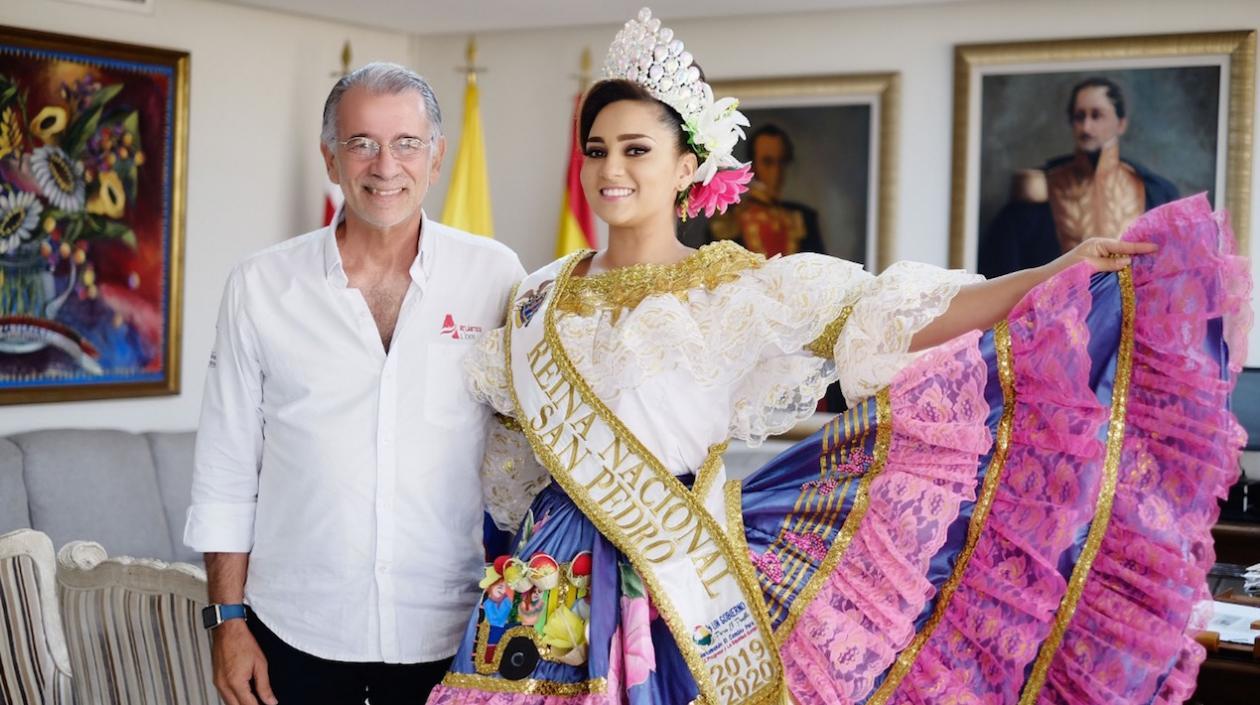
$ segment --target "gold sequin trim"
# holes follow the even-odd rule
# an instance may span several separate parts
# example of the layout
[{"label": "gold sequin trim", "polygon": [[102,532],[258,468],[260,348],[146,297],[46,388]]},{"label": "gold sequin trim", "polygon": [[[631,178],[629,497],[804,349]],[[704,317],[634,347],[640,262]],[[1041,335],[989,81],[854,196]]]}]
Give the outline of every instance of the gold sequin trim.
[{"label": "gold sequin trim", "polygon": [[[729,538],[690,491],[660,462],[594,393],[568,358],[555,327],[556,306],[550,305],[544,317],[544,338],[564,377],[577,389],[582,398],[634,453],[642,458],[673,494],[689,506],[717,544],[738,577],[747,604],[763,635],[772,634],[764,601],[756,582],[747,580],[750,572],[738,570],[740,559],[747,561],[747,556],[738,556]],[[578,507],[597,528],[631,559],[646,584],[660,615],[670,629],[701,693],[697,702],[707,705],[716,705],[720,702],[700,654],[690,636],[689,627],[682,620],[667,592],[653,573],[643,569],[645,562],[633,549],[633,544],[593,506],[567,475],[551,471],[552,475]],[[776,648],[770,642],[773,674],[770,682],[743,702],[749,705],[778,702],[783,692],[783,670]],[[539,459],[549,470],[564,466],[526,423],[525,436]],[[562,265],[553,294],[559,299],[572,280],[571,273],[587,254],[578,252]],[[519,418],[525,415],[513,380],[511,335],[505,335],[504,349],[509,389]]]},{"label": "gold sequin trim", "polygon": [[518,432],[522,432],[522,426],[518,420],[510,416],[496,413],[494,417],[497,422],[509,431]]},{"label": "gold sequin trim", "polygon": [[718,471],[723,465],[723,456],[729,445],[729,441],[710,446],[706,457],[697,473],[692,492],[702,503],[707,495],[709,490],[717,476]]},{"label": "gold sequin trim", "polygon": [[605,678],[598,678],[576,683],[565,683],[553,681],[531,679],[513,680],[487,676],[458,673],[447,673],[442,682],[444,686],[486,692],[496,692],[553,696],[577,696],[591,694],[601,694],[607,692],[607,682]]},{"label": "gold sequin trim", "polygon": [[1122,307],[1122,326],[1111,403],[1111,414],[1107,437],[1107,446],[1099,498],[1091,525],[1080,557],[1071,574],[1067,592],[1060,604],[1051,632],[1042,644],[1018,705],[1031,705],[1037,701],[1047,678],[1049,669],[1059,649],[1083,594],[1092,566],[1108,528],[1118,481],[1118,468],[1122,454],[1127,416],[1127,400],[1131,382],[1134,332],[1135,297],[1131,267],[1118,271]]},{"label": "gold sequin trim", "polygon": [[[800,616],[813,600],[834,571],[850,544],[869,507],[869,484],[882,473],[886,463],[891,443],[892,431],[892,416],[889,390],[886,386],[876,394],[876,410],[877,426],[873,460],[867,473],[862,477],[850,513],[822,563],[790,605],[787,615],[774,634],[780,647],[787,640]],[[838,423],[838,419],[829,423]]]},{"label": "gold sequin trim", "polygon": [[[585,277],[570,277],[561,291],[557,291],[553,307],[564,312],[587,316],[598,310],[620,311],[634,308],[651,295],[672,294],[686,302],[689,289],[704,288],[710,290],[738,278],[744,271],[762,266],[765,261],[764,256],[750,252],[730,240],[705,245],[679,262],[670,265],[652,264],[636,264]],[[576,256],[575,262],[583,260],[592,253],[588,251]]]},{"label": "gold sequin trim", "polygon": [[820,336],[806,346],[805,350],[820,358],[831,359],[834,355],[835,346],[844,327],[853,310],[853,305],[844,306],[839,315],[830,323],[826,327]]},{"label": "gold sequin trim", "polygon": [[[504,652],[504,648],[496,648],[494,655],[489,662],[485,659],[485,655],[488,645],[490,625],[484,621],[479,624],[475,640],[474,657],[474,667],[477,672],[483,674],[493,674],[498,672]],[[543,651],[549,651],[549,647],[542,643],[533,627],[523,625],[510,628],[504,631],[500,637],[498,646],[503,647],[514,637],[522,636],[530,639],[539,650],[540,657],[548,660]]]},{"label": "gold sequin trim", "polygon": [[984,531],[1007,459],[1012,431],[1016,391],[1009,325],[1004,319],[994,327],[994,343],[997,354],[998,374],[1003,396],[1003,411],[997,429],[993,455],[987,470],[981,494],[976,503],[969,526],[967,538],[949,578],[940,590],[938,601],[930,618],[908,647],[899,654],[883,684],[867,702],[871,705],[885,705],[913,666],[921,650],[944,617],[945,612],[963,579],[981,535]]}]

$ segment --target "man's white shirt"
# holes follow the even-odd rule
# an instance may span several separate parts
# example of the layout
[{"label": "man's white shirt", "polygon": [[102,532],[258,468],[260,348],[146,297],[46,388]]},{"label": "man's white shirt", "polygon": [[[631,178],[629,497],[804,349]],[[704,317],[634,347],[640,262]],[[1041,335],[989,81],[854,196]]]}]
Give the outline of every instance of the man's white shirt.
[{"label": "man's white shirt", "polygon": [[501,325],[511,288],[525,275],[517,256],[504,245],[424,219],[422,223],[420,244],[388,353],[362,294],[348,285],[332,226],[300,236],[252,256],[232,270],[224,290],[197,437],[191,504],[185,529],[185,544],[201,552],[249,552],[246,600],[272,631],[293,647],[326,660],[408,663],[439,660],[454,654],[476,598],[484,558],[479,540],[483,505],[479,473],[489,409],[472,400],[460,362],[477,337]]}]

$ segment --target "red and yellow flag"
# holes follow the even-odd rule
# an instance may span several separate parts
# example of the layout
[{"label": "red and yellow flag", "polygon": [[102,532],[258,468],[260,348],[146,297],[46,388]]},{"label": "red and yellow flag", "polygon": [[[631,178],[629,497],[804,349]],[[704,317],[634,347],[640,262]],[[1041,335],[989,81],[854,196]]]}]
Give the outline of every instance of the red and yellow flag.
[{"label": "red and yellow flag", "polygon": [[577,140],[577,121],[581,98],[580,93],[575,101],[574,118],[571,122],[570,143],[570,154],[556,246],[556,256],[560,257],[585,248],[596,248],[596,243],[593,214],[587,201],[580,180],[580,172],[583,155]]}]

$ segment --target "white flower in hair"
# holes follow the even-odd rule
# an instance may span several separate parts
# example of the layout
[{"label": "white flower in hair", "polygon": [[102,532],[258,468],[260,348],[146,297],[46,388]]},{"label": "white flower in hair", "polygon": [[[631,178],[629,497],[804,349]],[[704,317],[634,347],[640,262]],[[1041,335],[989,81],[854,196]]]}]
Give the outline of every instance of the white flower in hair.
[{"label": "white flower in hair", "polygon": [[749,126],[749,120],[736,109],[739,103],[736,99],[727,97],[706,106],[693,121],[688,121],[687,129],[691,136],[691,142],[707,157],[696,173],[694,181],[708,185],[719,168],[734,168],[740,166],[740,162],[733,157],[733,150],[740,140],[745,138],[745,132],[740,128]]}]

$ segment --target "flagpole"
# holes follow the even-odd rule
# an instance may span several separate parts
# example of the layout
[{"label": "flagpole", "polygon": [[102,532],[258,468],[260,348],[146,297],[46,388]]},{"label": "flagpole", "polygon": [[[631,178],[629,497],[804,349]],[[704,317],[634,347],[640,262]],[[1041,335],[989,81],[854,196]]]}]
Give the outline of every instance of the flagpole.
[{"label": "flagpole", "polygon": [[467,42],[465,50],[465,65],[456,67],[456,71],[463,72],[465,75],[467,83],[476,83],[478,74],[487,72],[487,68],[476,65],[477,46],[476,42],[475,35],[470,35]]},{"label": "flagpole", "polygon": [[486,165],[484,139],[480,115],[478,75],[488,72],[486,68],[477,65],[477,45],[475,36],[470,36],[465,49],[465,65],[456,68],[466,75],[463,123],[442,217],[444,223],[468,232],[489,237],[493,237],[493,218],[490,204],[489,183]]},{"label": "flagpole", "polygon": [[591,72],[592,60],[589,46],[584,48],[580,57],[580,69],[579,73],[573,76],[578,82],[578,89],[579,95],[584,94],[591,82]]}]

